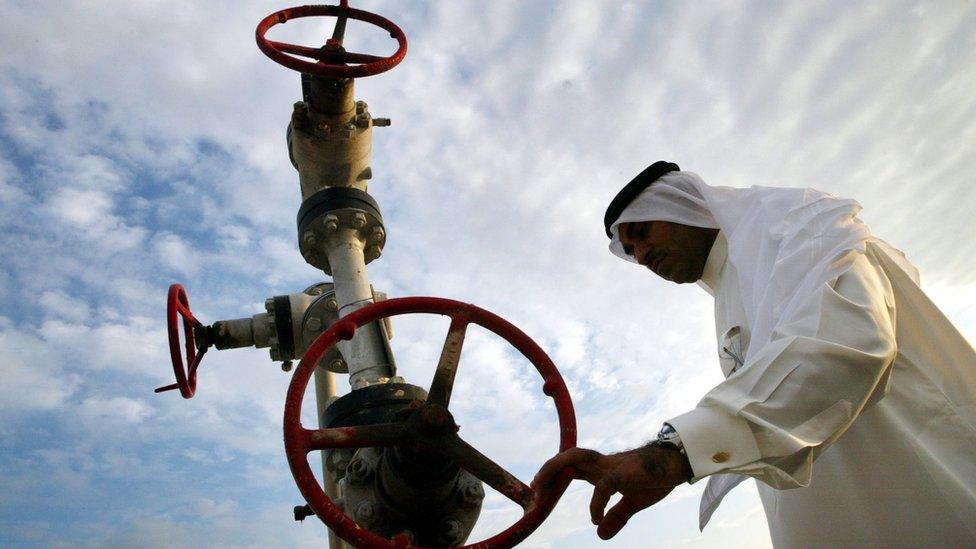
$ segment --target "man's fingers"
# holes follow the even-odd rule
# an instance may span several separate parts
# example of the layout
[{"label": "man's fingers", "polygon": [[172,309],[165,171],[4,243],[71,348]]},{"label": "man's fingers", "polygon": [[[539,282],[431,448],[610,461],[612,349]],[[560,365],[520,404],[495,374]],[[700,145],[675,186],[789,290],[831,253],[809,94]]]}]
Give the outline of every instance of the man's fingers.
[{"label": "man's fingers", "polygon": [[595,451],[581,448],[572,448],[553,457],[544,464],[531,483],[533,489],[545,488],[558,473],[567,467],[575,467],[574,478],[587,479],[588,464],[594,462],[603,455]]},{"label": "man's fingers", "polygon": [[641,510],[638,506],[634,505],[627,497],[624,497],[608,511],[603,519],[599,524],[597,530],[597,535],[604,540],[608,540],[617,534],[634,514]]},{"label": "man's fingers", "polygon": [[594,489],[590,504],[590,510],[591,520],[594,525],[599,525],[604,518],[604,510],[610,499],[618,490],[618,478],[615,474],[610,473],[597,482]]}]

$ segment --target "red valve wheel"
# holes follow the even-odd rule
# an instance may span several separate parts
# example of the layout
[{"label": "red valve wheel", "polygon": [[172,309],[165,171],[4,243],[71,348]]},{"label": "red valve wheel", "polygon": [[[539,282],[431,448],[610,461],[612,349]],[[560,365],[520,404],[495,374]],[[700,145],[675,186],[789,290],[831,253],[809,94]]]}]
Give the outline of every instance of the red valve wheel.
[{"label": "red valve wheel", "polygon": [[[258,47],[272,60],[294,70],[323,77],[340,78],[355,78],[375,75],[393,68],[403,59],[407,51],[407,40],[403,31],[392,21],[373,13],[348,7],[346,0],[342,0],[341,5],[314,5],[288,8],[274,13],[264,18],[257,27],[255,35]],[[294,19],[314,16],[330,16],[338,18],[334,36],[320,49],[268,40],[264,35],[274,25]],[[393,55],[386,57],[358,53],[346,52],[341,48],[346,19],[360,20],[384,28],[398,43],[398,49]],[[318,62],[299,60],[295,55],[313,59]],[[353,63],[353,67],[346,64]]]},{"label": "red valve wheel", "polygon": [[[177,383],[157,388],[156,393],[173,390],[178,388],[182,396],[187,399],[191,398],[195,392],[197,377],[197,370],[207,347],[197,348],[194,330],[203,326],[193,315],[190,310],[186,290],[179,284],[172,284],[169,289],[167,303],[167,324],[168,336],[171,359]],[[182,317],[183,329],[186,338],[184,347],[185,361],[180,349],[179,324],[179,317]]]},{"label": "red valve wheel", "polygon": [[[429,297],[409,297],[385,300],[365,307],[345,316],[320,335],[305,353],[293,377],[287,392],[284,417],[284,442],[289,465],[300,490],[311,508],[322,521],[339,536],[357,547],[373,549],[395,549],[409,546],[405,538],[386,539],[362,528],[335,506],[325,493],[312,473],[307,456],[310,451],[334,448],[380,447],[417,444],[436,450],[523,508],[523,516],[510,527],[490,538],[463,547],[467,549],[497,549],[513,547],[526,538],[545,520],[571,481],[571,470],[567,469],[560,474],[549,491],[538,493],[457,436],[454,419],[447,410],[467,326],[472,323],[482,326],[504,339],[530,360],[544,380],[543,391],[554,399],[560,427],[560,452],[576,446],[576,420],[570,395],[556,367],[542,349],[522,331],[497,315],[472,305],[448,299]],[[426,402],[404,422],[309,430],[300,423],[301,408],[306,388],[318,362],[338,341],[351,339],[358,328],[382,318],[410,313],[427,313],[450,316],[451,323]]]}]

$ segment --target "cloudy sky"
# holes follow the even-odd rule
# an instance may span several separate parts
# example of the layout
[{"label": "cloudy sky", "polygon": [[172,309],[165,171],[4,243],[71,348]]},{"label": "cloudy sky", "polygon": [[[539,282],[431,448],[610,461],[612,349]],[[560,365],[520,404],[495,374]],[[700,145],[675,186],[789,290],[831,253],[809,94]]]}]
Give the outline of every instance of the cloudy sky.
[{"label": "cloudy sky", "polygon": [[[976,122],[976,3],[969,1],[668,2],[352,1],[398,22],[410,38],[410,52],[395,71],[357,82],[357,95],[394,125],[375,130],[372,193],[383,209],[389,239],[383,257],[368,268],[374,285],[393,296],[436,295],[472,302],[508,318],[536,339],[556,361],[574,394],[582,445],[613,452],[646,442],[663,420],[688,410],[720,379],[708,296],[696,286],[675,286],[608,254],[601,221],[605,204],[629,178],[652,161],[668,158],[720,185],[810,186],[860,200],[874,233],[903,249],[922,271],[924,287],[971,342],[976,339]],[[0,516],[0,546],[321,546],[325,531],[313,521],[292,522],[291,507],[302,502],[285,463],[280,423],[288,377],[259,349],[212,352],[204,362],[195,399],[151,392],[171,380],[164,323],[165,290],[172,281],[185,284],[195,311],[205,322],[260,313],[264,298],[298,291],[323,278],[298,255],[294,221],[300,200],[297,176],[288,161],[283,131],[300,90],[298,74],[270,62],[255,47],[252,31],[260,18],[285,5],[261,2],[0,2]],[[554,413],[530,367],[482,332],[466,346],[454,404],[466,438],[526,481],[558,446]],[[525,543],[536,547],[726,547],[760,547],[770,544],[755,489],[748,482],[731,495],[703,534],[697,531],[697,498],[703,484],[682,488],[638,517],[611,543],[600,542],[587,518],[588,487],[575,482],[548,522]],[[403,376],[426,387],[447,325],[438,319],[397,319],[394,347]],[[503,497],[491,493],[472,541],[502,530],[519,514]],[[360,52],[391,53],[396,45],[380,31],[350,23],[346,45]],[[272,37],[317,46],[331,26],[303,20],[275,30]]]}]

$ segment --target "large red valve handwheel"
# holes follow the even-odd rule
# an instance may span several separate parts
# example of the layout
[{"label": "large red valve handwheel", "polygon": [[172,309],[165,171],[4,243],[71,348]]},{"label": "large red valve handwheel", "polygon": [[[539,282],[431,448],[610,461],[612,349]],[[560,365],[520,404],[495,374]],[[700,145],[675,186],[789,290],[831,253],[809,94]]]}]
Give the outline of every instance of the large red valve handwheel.
[{"label": "large red valve handwheel", "polygon": [[[197,377],[197,370],[207,347],[197,348],[194,330],[202,325],[194,316],[190,310],[187,293],[180,284],[172,284],[169,289],[167,303],[167,326],[170,354],[177,383],[157,388],[156,393],[172,390],[179,389],[182,396],[187,399],[191,398],[195,392]],[[179,324],[181,316],[185,341],[183,353],[180,348]]]},{"label": "large red valve handwheel", "polygon": [[[258,47],[270,58],[280,64],[294,70],[323,77],[340,78],[352,78],[376,75],[395,67],[407,53],[407,40],[405,34],[395,23],[377,14],[348,7],[346,0],[342,0],[341,5],[313,5],[289,8],[274,13],[264,18],[257,27],[255,35]],[[274,25],[294,19],[314,16],[331,16],[337,18],[337,27],[333,37],[320,49],[268,40],[264,35]],[[390,57],[385,57],[344,51],[341,46],[346,19],[360,20],[384,28],[398,43],[398,49]],[[317,60],[314,62],[297,59],[295,55]]]},{"label": "large red valve handwheel", "polygon": [[[334,448],[413,446],[437,451],[523,508],[523,516],[507,529],[483,541],[463,547],[472,549],[496,549],[513,547],[534,531],[546,518],[571,481],[571,469],[564,470],[544,493],[535,491],[461,439],[448,406],[466,330],[469,324],[477,324],[502,337],[532,362],[544,380],[543,391],[554,399],[560,427],[559,452],[576,446],[576,420],[570,395],[556,367],[542,349],[522,331],[497,315],[472,305],[452,300],[432,297],[410,297],[386,300],[367,306],[345,316],[320,335],[305,353],[292,379],[287,393],[284,417],[284,437],[287,459],[299,488],[311,508],[322,521],[342,538],[360,548],[381,549],[412,547],[405,535],[386,539],[362,528],[335,506],[324,492],[312,472],[307,455],[310,451]],[[300,418],[302,402],[310,379],[318,362],[324,354],[341,340],[350,340],[359,327],[386,317],[412,313],[427,313],[450,316],[451,323],[426,401],[403,422],[309,430],[301,425]]]}]

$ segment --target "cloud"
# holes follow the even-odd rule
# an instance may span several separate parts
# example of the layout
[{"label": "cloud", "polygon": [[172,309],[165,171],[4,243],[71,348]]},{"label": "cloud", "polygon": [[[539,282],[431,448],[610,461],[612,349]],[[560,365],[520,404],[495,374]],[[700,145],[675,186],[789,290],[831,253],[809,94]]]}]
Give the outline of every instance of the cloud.
[{"label": "cloud", "polygon": [[106,399],[95,397],[89,397],[81,402],[78,408],[83,420],[87,422],[122,426],[140,423],[151,415],[151,409],[147,403],[141,400],[124,397],[114,397]]},{"label": "cloud", "polygon": [[56,355],[46,348],[44,342],[33,336],[16,329],[9,318],[0,317],[0,364],[3,364],[4,383],[0,384],[0,414],[6,416],[28,414],[41,410],[53,410],[64,404],[69,397],[74,393],[81,381],[77,374],[64,372],[61,362],[55,359]]}]

